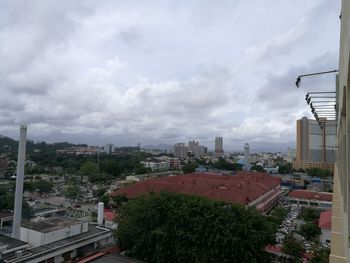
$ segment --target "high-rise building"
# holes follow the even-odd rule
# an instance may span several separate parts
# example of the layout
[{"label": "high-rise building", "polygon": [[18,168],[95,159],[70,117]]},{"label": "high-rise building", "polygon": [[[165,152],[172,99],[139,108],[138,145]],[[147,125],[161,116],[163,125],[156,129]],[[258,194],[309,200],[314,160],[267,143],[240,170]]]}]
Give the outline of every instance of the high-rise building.
[{"label": "high-rise building", "polygon": [[249,145],[247,142],[244,146],[244,169],[245,171],[249,171],[250,169],[249,154],[250,154],[249,151]]},{"label": "high-rise building", "polygon": [[178,143],[174,145],[174,157],[178,158],[183,159],[187,157],[187,145],[186,147],[185,143]]},{"label": "high-rise building", "polygon": [[188,144],[187,151],[192,153],[194,157],[198,158],[204,154],[205,154],[205,147],[201,145],[199,145],[199,143],[200,142],[192,140],[194,141],[189,141]]},{"label": "high-rise building", "polygon": [[223,153],[224,152],[223,147],[223,138],[221,137],[216,137],[215,140],[215,154],[218,154],[219,155]]},{"label": "high-rise building", "polygon": [[105,153],[110,154],[114,151],[114,145],[110,143],[105,145],[104,145],[103,149]]},{"label": "high-rise building", "polygon": [[321,162],[334,163],[334,152],[336,129],[336,121],[326,121],[323,128],[321,128],[316,120],[312,120],[304,117],[297,121],[297,131],[296,129],[297,138],[296,161],[313,162]]}]

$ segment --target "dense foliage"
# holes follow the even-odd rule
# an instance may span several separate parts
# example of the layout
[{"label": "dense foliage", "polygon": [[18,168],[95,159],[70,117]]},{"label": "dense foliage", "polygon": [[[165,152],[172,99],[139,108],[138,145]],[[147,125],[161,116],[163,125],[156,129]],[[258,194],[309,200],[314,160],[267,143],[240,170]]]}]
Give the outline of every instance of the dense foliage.
[{"label": "dense foliage", "polygon": [[300,226],[300,230],[299,232],[303,237],[304,235],[305,239],[310,241],[314,240],[321,234],[321,230],[315,223],[311,222],[306,222],[306,223]]},{"label": "dense foliage", "polygon": [[121,206],[120,216],[117,220],[119,226],[116,233],[117,243],[131,255],[149,262],[202,262],[228,262],[232,263],[239,262],[269,262],[267,254],[264,250],[265,245],[273,241],[274,235],[263,216],[252,208],[246,208],[242,206],[229,204],[200,197],[182,195],[171,193],[158,193],[134,199]]},{"label": "dense foliage", "polygon": [[328,263],[329,261],[330,249],[328,248],[319,247],[318,249],[314,251],[314,257],[311,259],[310,263]]},{"label": "dense foliage", "polygon": [[331,171],[327,169],[313,168],[308,168],[310,169],[306,169],[306,173],[310,176],[314,177],[318,177],[323,178],[332,176],[332,175]]},{"label": "dense foliage", "polygon": [[241,171],[242,169],[242,165],[237,163],[233,163],[229,162],[223,158],[220,157],[217,162],[214,163],[213,166],[215,168],[223,170],[237,171]]},{"label": "dense foliage", "polygon": [[[15,196],[14,189],[11,189],[11,191],[2,190],[1,188],[0,193],[0,211],[6,212],[7,211],[13,211],[14,209],[14,204]],[[22,206],[22,218],[28,218],[32,216],[33,215],[33,211],[29,205],[26,200],[23,199]]]},{"label": "dense foliage", "polygon": [[321,209],[311,208],[306,207],[302,207],[300,217],[301,215],[302,219],[308,222],[314,222],[320,218],[320,214],[322,211]]},{"label": "dense foliage", "polygon": [[285,254],[290,255],[293,261],[294,262],[301,262],[301,258],[303,254],[305,251],[305,249],[302,242],[298,240],[291,235],[287,235],[289,236],[286,236],[283,243],[282,250]]}]

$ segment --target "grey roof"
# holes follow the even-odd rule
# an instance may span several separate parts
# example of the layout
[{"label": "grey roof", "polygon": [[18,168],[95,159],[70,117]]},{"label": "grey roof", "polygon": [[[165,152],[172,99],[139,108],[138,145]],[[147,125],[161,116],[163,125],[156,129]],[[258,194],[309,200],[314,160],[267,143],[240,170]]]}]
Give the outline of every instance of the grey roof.
[{"label": "grey roof", "polygon": [[8,245],[7,248],[7,249],[11,249],[16,247],[20,247],[24,245],[27,245],[27,243],[17,239],[1,234],[0,235],[0,246]]},{"label": "grey roof", "polygon": [[49,217],[51,218],[46,218],[42,220],[36,221],[26,220],[22,221],[22,227],[45,233],[64,228],[68,226],[75,225],[83,223],[81,222],[76,220],[64,218],[54,217]]},{"label": "grey roof", "polygon": [[141,261],[128,257],[116,254],[108,254],[90,262],[95,263],[141,263],[144,261]]},{"label": "grey roof", "polygon": [[101,228],[97,228],[96,226],[90,225],[89,224],[88,231],[81,234],[77,235],[61,240],[45,245],[29,249],[26,250],[26,254],[27,253],[29,257],[26,257],[22,259],[20,258],[16,261],[14,262],[23,263],[45,255],[53,253],[55,251],[60,250],[65,247],[68,247],[74,245],[72,244],[77,245],[81,242],[90,238],[101,235],[111,232],[110,230]]}]

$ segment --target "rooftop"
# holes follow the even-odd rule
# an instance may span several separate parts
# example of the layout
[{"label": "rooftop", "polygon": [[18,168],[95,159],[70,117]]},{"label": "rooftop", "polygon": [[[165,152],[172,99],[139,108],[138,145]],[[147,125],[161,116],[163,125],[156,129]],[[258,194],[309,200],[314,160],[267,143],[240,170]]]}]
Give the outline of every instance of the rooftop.
[{"label": "rooftop", "polygon": [[55,217],[52,217],[48,218],[44,218],[36,221],[30,220],[26,220],[22,221],[22,227],[30,229],[44,233],[52,232],[52,231],[64,228],[73,225],[81,224],[81,222],[76,220],[64,218]]},{"label": "rooftop", "polygon": [[320,192],[305,190],[294,190],[289,193],[288,196],[294,198],[301,198],[305,199],[314,200],[325,201],[332,202],[333,195],[332,193],[324,192]]},{"label": "rooftop", "polygon": [[1,234],[0,235],[0,247],[8,245],[7,246],[7,250],[14,248],[23,246],[27,245],[27,243],[20,240],[18,240],[14,238]]},{"label": "rooftop", "polygon": [[245,172],[241,172],[234,176],[225,176],[209,173],[195,173],[178,176],[174,176],[158,179],[153,179],[140,182],[118,190],[110,195],[112,196],[119,195],[125,195],[130,198],[132,198],[152,192],[166,191],[190,195],[204,196],[215,200],[219,200],[231,203],[236,203],[246,205],[271,189],[279,185],[282,179],[266,174],[268,173]]},{"label": "rooftop", "polygon": [[328,210],[326,211],[325,211],[320,214],[319,227],[322,229],[331,229],[332,210]]},{"label": "rooftop", "polygon": [[[12,259],[12,263],[24,263],[38,258],[57,251],[80,244],[80,243],[84,243],[88,240],[95,237],[108,234],[108,235],[112,235],[112,232],[110,230],[94,226],[89,224],[88,231],[71,237],[48,244],[30,249],[26,250],[26,256],[16,259]],[[8,257],[5,258],[8,259]]]}]

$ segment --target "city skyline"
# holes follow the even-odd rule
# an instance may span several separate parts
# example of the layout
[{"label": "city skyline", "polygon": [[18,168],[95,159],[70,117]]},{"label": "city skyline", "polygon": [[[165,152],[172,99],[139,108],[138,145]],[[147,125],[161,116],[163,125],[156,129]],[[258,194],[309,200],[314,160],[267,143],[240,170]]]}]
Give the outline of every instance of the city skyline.
[{"label": "city skyline", "polygon": [[300,90],[294,87],[296,75],[322,70],[337,69],[338,45],[332,39],[339,37],[339,4],[329,0],[315,1],[305,3],[268,1],[208,2],[194,1],[186,4],[176,1],[137,3],[106,1],[102,3],[86,2],[72,3],[67,1],[18,3],[13,1],[4,1],[0,16],[2,23],[0,29],[0,59],[8,62],[0,67],[1,90],[0,107],[0,133],[16,139],[19,125],[28,124],[28,138],[37,141],[65,141],[95,145],[102,145],[110,142],[116,145],[135,145],[137,141],[144,145],[162,143],[171,144],[196,139],[208,147],[218,133],[225,138],[225,150],[241,149],[245,142],[262,149],[274,145],[281,150],[295,146],[295,119],[311,115],[303,98],[307,91],[323,89],[334,86],[334,76],[326,76],[304,79]]}]

